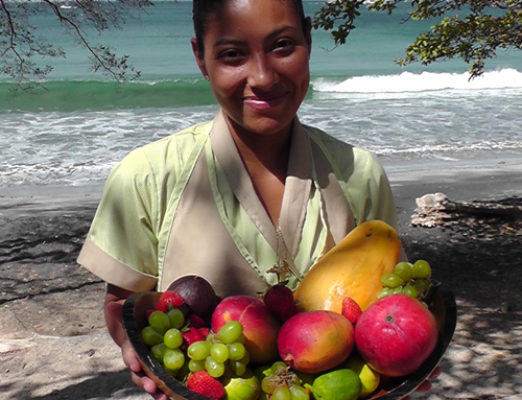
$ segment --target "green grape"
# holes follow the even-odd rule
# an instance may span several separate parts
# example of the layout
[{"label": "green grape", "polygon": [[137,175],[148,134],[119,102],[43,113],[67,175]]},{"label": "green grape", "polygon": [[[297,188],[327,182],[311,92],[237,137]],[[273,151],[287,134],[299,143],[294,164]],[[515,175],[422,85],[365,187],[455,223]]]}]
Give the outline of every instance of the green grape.
[{"label": "green grape", "polygon": [[261,382],[261,388],[263,392],[268,394],[272,394],[279,384],[280,378],[274,375],[270,375],[265,377],[264,377]]},{"label": "green grape", "polygon": [[176,371],[183,367],[185,360],[184,354],[181,350],[177,349],[171,349],[167,348],[164,355],[163,359],[163,363],[165,367],[169,370]]},{"label": "green grape", "polygon": [[216,361],[209,356],[205,360],[205,368],[209,374],[210,375],[215,378],[218,378],[222,376],[225,372],[225,365]]},{"label": "green grape", "polygon": [[237,321],[229,321],[224,325],[220,328],[216,335],[219,340],[226,344],[230,344],[239,341],[242,335],[243,331],[241,324]]},{"label": "green grape", "polygon": [[276,388],[272,394],[271,400],[291,400],[291,394],[290,390],[287,385],[281,385]]},{"label": "green grape", "polygon": [[145,326],[141,332],[141,337],[143,341],[146,345],[150,347],[159,344],[159,343],[163,343],[163,336],[150,326]]},{"label": "green grape", "polygon": [[413,265],[412,270],[413,268],[413,276],[414,278],[425,279],[429,279],[431,276],[431,268],[428,262],[424,260],[417,260]]},{"label": "green grape", "polygon": [[291,395],[291,399],[294,400],[309,400],[310,396],[308,392],[305,388],[300,385],[290,385],[289,388]]},{"label": "green grape", "polygon": [[180,309],[176,308],[173,308],[169,310],[167,314],[169,318],[170,322],[170,326],[173,328],[180,329],[184,326],[185,322],[185,317],[183,313]]},{"label": "green grape", "polygon": [[164,343],[160,343],[153,346],[152,346],[150,350],[152,355],[158,362],[162,363],[163,361],[164,354],[167,348]]},{"label": "green grape", "polygon": [[244,363],[240,361],[230,360],[230,366],[234,373],[238,376],[243,376],[245,373],[247,369],[247,365]]},{"label": "green grape", "polygon": [[430,284],[429,280],[423,279],[417,279],[414,284],[415,288],[417,289],[418,293],[423,294],[427,292],[429,290]]},{"label": "green grape", "polygon": [[161,311],[155,311],[150,314],[150,315],[148,319],[148,322],[151,327],[155,330],[162,335],[170,328],[170,321],[168,315]]},{"label": "green grape", "polygon": [[271,373],[275,375],[278,375],[279,373],[284,371],[287,370],[288,366],[282,361],[276,361],[272,364],[271,369]]},{"label": "green grape", "polygon": [[396,287],[391,290],[391,294],[402,294],[403,292],[403,287],[401,286],[397,287]]},{"label": "green grape", "polygon": [[200,371],[205,370],[205,361],[203,360],[196,360],[190,359],[189,364],[188,362],[188,367],[191,372],[196,372]]},{"label": "green grape", "polygon": [[401,277],[405,282],[409,281],[412,277],[413,270],[412,269],[412,264],[408,262],[401,262],[397,263],[394,269],[394,273]]},{"label": "green grape", "polygon": [[238,342],[236,342],[227,345],[229,353],[229,358],[232,360],[240,360],[245,356],[246,350],[243,344]]},{"label": "green grape", "polygon": [[244,356],[241,360],[237,360],[247,365],[250,363],[250,356],[248,352],[246,352]]},{"label": "green grape", "polygon": [[163,340],[165,345],[169,348],[172,349],[176,349],[180,347],[183,342],[183,338],[181,333],[178,329],[174,328],[171,328],[165,332]]},{"label": "green grape", "polygon": [[406,285],[403,289],[403,294],[413,298],[417,298],[418,296],[418,292],[416,288],[412,285]]},{"label": "green grape", "polygon": [[386,287],[384,287],[379,293],[377,297],[378,299],[391,295],[393,289]]},{"label": "green grape", "polygon": [[215,361],[219,363],[223,363],[228,360],[229,356],[229,351],[227,345],[226,345],[222,343],[215,343],[211,345],[210,351],[210,355]]},{"label": "green grape", "polygon": [[207,358],[209,356],[210,352],[211,345],[209,342],[205,341],[199,341],[191,344],[187,349],[187,353],[188,357],[194,360],[203,360]]},{"label": "green grape", "polygon": [[404,284],[404,280],[398,275],[394,273],[385,273],[387,274],[383,274],[381,278],[381,282],[384,287],[395,288],[400,286]]}]

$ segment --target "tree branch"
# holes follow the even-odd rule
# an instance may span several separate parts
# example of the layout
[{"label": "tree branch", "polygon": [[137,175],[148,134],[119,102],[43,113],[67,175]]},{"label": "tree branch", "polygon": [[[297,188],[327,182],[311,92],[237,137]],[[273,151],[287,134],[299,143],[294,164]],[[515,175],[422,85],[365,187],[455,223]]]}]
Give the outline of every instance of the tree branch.
[{"label": "tree branch", "polygon": [[42,0],[52,8],[55,14],[62,23],[66,23],[73,29],[76,34],[79,41],[88,51],[98,64],[100,66],[108,73],[113,76],[117,81],[121,80],[121,76],[117,74],[108,66],[107,66],[103,60],[93,48],[84,36],[79,27],[76,23],[67,17],[62,14],[57,5],[53,2],[49,0]]}]

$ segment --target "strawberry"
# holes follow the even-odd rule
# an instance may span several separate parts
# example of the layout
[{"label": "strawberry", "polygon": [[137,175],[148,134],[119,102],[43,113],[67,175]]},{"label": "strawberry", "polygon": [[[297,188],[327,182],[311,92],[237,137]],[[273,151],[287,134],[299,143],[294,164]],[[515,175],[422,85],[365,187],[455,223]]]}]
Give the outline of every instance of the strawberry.
[{"label": "strawberry", "polygon": [[199,316],[195,314],[191,314],[188,318],[190,325],[196,328],[201,328],[206,326],[206,324],[204,320]]},{"label": "strawberry", "polygon": [[186,331],[182,331],[183,343],[182,347],[187,348],[191,344],[198,341],[203,341],[207,338],[196,328],[191,326],[189,326]]},{"label": "strawberry", "polygon": [[165,291],[161,296],[156,306],[156,310],[160,311],[165,312],[169,311],[170,306],[177,308],[181,306],[184,302],[182,296],[175,292],[171,291]]},{"label": "strawberry", "polygon": [[197,328],[198,332],[202,334],[205,338],[210,334],[210,329],[207,327],[200,327],[202,328]]},{"label": "strawberry", "polygon": [[343,299],[342,306],[342,314],[353,324],[355,324],[362,313],[362,311],[359,305],[352,299],[348,297],[347,297]]},{"label": "strawberry", "polygon": [[284,322],[292,316],[297,313],[297,308],[294,300],[293,293],[288,287],[282,284],[274,285],[264,294],[264,302],[269,310],[280,322]]},{"label": "strawberry", "polygon": [[224,398],[226,394],[225,390],[221,383],[216,379],[209,375],[208,371],[198,371],[189,375],[186,386],[191,390],[197,393],[208,397],[214,399],[218,400]]}]

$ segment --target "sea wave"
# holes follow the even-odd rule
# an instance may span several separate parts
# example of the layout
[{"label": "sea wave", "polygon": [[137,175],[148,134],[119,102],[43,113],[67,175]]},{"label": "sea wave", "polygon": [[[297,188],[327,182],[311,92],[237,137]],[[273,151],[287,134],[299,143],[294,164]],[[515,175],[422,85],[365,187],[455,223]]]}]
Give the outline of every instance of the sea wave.
[{"label": "sea wave", "polygon": [[215,102],[208,82],[201,78],[185,78],[181,79],[150,81],[133,81],[121,83],[110,81],[57,80],[45,82],[31,90],[23,90],[14,83],[8,82],[0,83],[0,112],[72,111],[83,110],[97,110],[178,107],[193,105],[198,106],[211,104]]},{"label": "sea wave", "polygon": [[409,93],[413,93],[433,91],[452,91],[508,89],[515,89],[522,88],[522,72],[512,68],[505,68],[494,71],[489,71],[478,77],[471,79],[469,73],[444,73],[424,72],[418,73],[406,72],[390,75],[371,75],[350,77],[341,81],[327,78],[315,78],[312,83],[314,92],[333,94],[342,94]]}]

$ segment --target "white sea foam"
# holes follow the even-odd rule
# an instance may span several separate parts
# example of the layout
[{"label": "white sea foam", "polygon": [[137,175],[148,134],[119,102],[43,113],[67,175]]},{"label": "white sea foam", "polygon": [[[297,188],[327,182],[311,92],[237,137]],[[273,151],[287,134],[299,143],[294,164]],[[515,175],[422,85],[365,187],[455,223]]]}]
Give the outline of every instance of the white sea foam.
[{"label": "white sea foam", "polygon": [[354,76],[340,82],[322,78],[315,79],[312,84],[314,92],[325,93],[351,94],[356,93],[398,93],[402,94],[432,91],[471,90],[487,90],[517,88],[522,88],[522,73],[512,68],[506,68],[496,71],[486,72],[482,75],[470,80],[468,73],[442,73],[426,72],[418,73],[404,72],[400,74],[390,75]]}]

